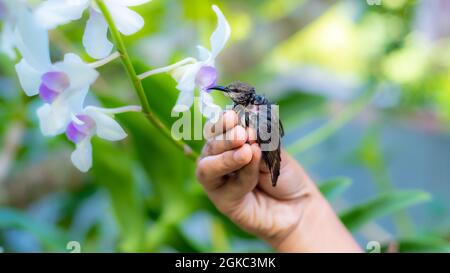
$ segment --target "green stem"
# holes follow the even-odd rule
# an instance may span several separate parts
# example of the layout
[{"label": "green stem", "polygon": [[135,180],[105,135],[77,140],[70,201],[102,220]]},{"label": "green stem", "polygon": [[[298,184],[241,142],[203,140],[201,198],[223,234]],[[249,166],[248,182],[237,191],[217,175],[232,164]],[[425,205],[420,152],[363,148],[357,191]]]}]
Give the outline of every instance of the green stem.
[{"label": "green stem", "polygon": [[370,101],[374,92],[374,87],[372,89],[351,105],[346,109],[337,117],[331,120],[323,126],[309,134],[299,139],[287,147],[288,152],[293,155],[306,151],[312,147],[317,145],[322,142],[328,138],[350,121],[360,113],[367,105]]},{"label": "green stem", "polygon": [[128,76],[132,83],[133,87],[139,98],[142,107],[142,111],[145,115],[147,119],[151,123],[163,133],[170,141],[187,155],[192,160],[196,161],[199,155],[187,144],[181,140],[177,140],[173,138],[170,131],[163,123],[153,112],[150,106],[141,81],[137,75],[135,69],[129,56],[121,35],[116,26],[109,11],[103,1],[104,0],[95,0],[104,17],[108,25],[114,43],[120,55],[120,57]]}]

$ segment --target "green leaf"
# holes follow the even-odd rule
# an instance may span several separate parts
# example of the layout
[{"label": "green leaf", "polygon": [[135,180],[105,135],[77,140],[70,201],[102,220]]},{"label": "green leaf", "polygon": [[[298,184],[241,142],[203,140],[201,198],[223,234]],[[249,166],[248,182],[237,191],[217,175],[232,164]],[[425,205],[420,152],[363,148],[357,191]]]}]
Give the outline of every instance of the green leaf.
[{"label": "green leaf", "polygon": [[339,177],[324,182],[319,185],[319,189],[324,196],[329,200],[333,200],[339,196],[344,192],[351,186],[352,182],[350,178],[343,177]]},{"label": "green leaf", "polygon": [[124,152],[124,148],[118,147],[113,143],[95,138],[93,142],[95,151],[94,155],[94,166],[92,173],[95,181],[106,189],[109,194],[113,211],[117,221],[122,237],[120,248],[121,251],[130,252],[137,252],[143,250],[143,241],[145,230],[145,224],[146,218],[143,201],[137,188],[133,174],[132,162],[128,155]]},{"label": "green leaf", "polygon": [[427,237],[409,238],[403,238],[397,241],[396,244],[399,252],[443,252],[450,253],[450,242],[441,238],[435,237],[425,236]]},{"label": "green leaf", "polygon": [[[147,179],[151,185],[152,193],[155,197],[151,210],[158,212],[152,215],[152,219],[156,221],[146,232],[144,246],[146,251],[155,251],[173,237],[176,225],[193,210],[193,204],[197,202],[189,192],[195,180],[195,163],[163,136],[161,132],[146,120],[145,116],[140,113],[128,113],[117,116],[129,136],[127,140],[129,149],[144,172]],[[179,93],[175,88],[175,83],[166,75],[160,75],[146,79],[143,83],[149,100],[150,105],[154,112],[169,129],[177,118],[171,116],[171,111]],[[115,99],[108,96],[102,96],[102,100],[112,106],[120,105]],[[204,141],[188,141],[193,149],[199,151]]]},{"label": "green leaf", "polygon": [[346,210],[340,213],[340,217],[343,223],[353,232],[365,224],[375,219],[401,210],[409,207],[415,204],[429,200],[431,196],[427,193],[422,191],[397,191],[399,192],[394,192],[382,194],[367,202]]},{"label": "green leaf", "polygon": [[158,203],[156,205],[158,209],[159,215],[155,215],[155,221],[145,233],[144,247],[146,251],[156,251],[170,240],[176,235],[176,226],[188,215],[192,212],[195,200],[192,200],[189,189],[195,180],[194,169],[195,171],[195,163],[188,158],[153,126],[141,115],[129,115],[121,120],[129,135],[129,139],[133,151],[149,182],[151,182],[152,193],[158,197]]},{"label": "green leaf", "polygon": [[0,208],[0,228],[4,229],[8,228],[17,229],[23,230],[30,233],[36,237],[43,245],[46,248],[50,251],[65,251],[66,247],[66,244],[70,241],[68,236],[64,232],[60,230],[56,227],[44,223],[40,223],[36,221],[29,216],[19,211],[13,209],[5,208]]}]

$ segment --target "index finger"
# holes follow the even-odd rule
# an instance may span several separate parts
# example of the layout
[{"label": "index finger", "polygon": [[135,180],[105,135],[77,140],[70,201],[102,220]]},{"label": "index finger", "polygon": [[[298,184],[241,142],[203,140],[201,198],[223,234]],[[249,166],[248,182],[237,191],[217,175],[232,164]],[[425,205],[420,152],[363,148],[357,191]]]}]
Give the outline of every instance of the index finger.
[{"label": "index finger", "polygon": [[238,117],[236,113],[232,110],[228,110],[221,115],[218,121],[214,123],[210,122],[206,123],[204,129],[204,138],[209,139],[218,135],[222,134],[227,131],[234,127],[238,124]]},{"label": "index finger", "polygon": [[197,177],[207,190],[215,189],[222,185],[224,181],[220,178],[228,174],[238,170],[245,166],[251,161],[252,157],[252,150],[248,144],[246,144],[241,147],[237,149],[225,152],[221,154],[208,156],[202,159],[198,162],[197,171]]}]

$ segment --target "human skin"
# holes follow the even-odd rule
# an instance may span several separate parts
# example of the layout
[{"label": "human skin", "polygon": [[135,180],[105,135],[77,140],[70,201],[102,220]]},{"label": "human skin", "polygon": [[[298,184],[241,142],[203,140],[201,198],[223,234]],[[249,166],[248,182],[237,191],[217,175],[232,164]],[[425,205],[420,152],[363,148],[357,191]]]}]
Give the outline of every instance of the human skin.
[{"label": "human skin", "polygon": [[237,225],[248,232],[257,236],[264,240],[279,252],[358,252],[362,251],[349,232],[342,224],[329,204],[321,194],[314,183],[296,160],[283,151],[281,155],[282,159],[279,179],[276,187],[272,187],[270,174],[261,157],[261,151],[259,145],[254,142],[254,133],[238,125],[238,118],[235,112],[227,110],[215,124],[210,123],[205,126],[205,134],[207,141],[197,165],[197,177],[210,199],[219,211],[228,217]]}]

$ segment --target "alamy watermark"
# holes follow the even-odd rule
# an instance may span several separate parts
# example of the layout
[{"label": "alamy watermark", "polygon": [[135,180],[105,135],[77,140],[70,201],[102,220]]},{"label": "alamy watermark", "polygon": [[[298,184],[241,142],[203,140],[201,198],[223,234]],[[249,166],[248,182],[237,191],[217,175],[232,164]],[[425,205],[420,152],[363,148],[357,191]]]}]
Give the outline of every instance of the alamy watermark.
[{"label": "alamy watermark", "polygon": [[[66,250],[70,253],[81,253],[81,244],[77,241],[69,241],[66,245]],[[0,254],[5,252],[4,248],[1,245],[0,248]]]},{"label": "alamy watermark", "polygon": [[69,241],[66,246],[66,250],[70,253],[81,253],[81,244],[77,241]]},{"label": "alamy watermark", "polygon": [[[262,151],[272,151],[278,149],[280,141],[280,130],[279,105],[263,105],[253,106],[250,110],[242,106],[236,106],[228,105],[225,110],[232,110],[236,112],[238,116],[238,124],[247,128],[250,132],[247,137],[249,141],[254,141],[258,140]],[[216,140],[238,140],[243,136],[237,134],[237,131],[232,131],[217,133],[223,128],[229,128],[226,123],[227,121],[220,118],[224,112],[218,108],[209,112],[210,121],[203,125],[203,119],[201,115],[198,111],[191,112],[191,109],[186,108],[184,112],[172,112],[171,116],[178,119],[173,124],[171,130],[172,137],[177,140],[198,140],[209,139],[213,133]]]},{"label": "alamy watermark", "polygon": [[[366,251],[369,253],[381,253],[381,244],[377,241],[371,241],[367,243],[366,247]],[[77,241],[69,241],[66,246],[66,250],[71,253],[81,253],[81,244]],[[4,252],[4,250],[2,246],[0,246],[0,254]]]},{"label": "alamy watermark", "polygon": [[366,246],[366,251],[369,253],[381,253],[381,246],[380,242],[376,241],[369,241]]}]

